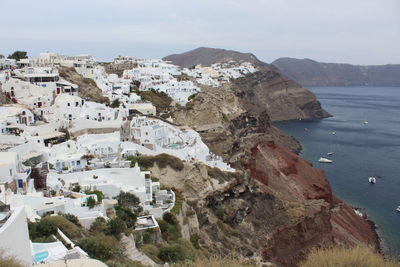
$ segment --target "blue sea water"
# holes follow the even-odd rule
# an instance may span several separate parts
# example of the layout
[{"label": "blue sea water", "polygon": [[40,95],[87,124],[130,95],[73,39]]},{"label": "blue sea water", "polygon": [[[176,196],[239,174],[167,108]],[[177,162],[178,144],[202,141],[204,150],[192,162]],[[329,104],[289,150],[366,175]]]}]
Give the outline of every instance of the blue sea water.
[{"label": "blue sea water", "polygon": [[[379,233],[388,249],[387,253],[395,257],[400,256],[400,213],[395,212],[396,207],[400,205],[400,87],[309,87],[311,91],[315,93],[324,108],[335,117],[316,121],[292,121],[275,123],[280,129],[299,140],[303,146],[302,157],[313,163],[315,167],[323,169],[326,173],[335,194],[350,204],[364,208],[370,218],[377,224]],[[330,164],[323,164],[316,161],[321,157],[331,158],[334,162]],[[375,184],[368,184],[368,176],[381,176]],[[335,152],[333,156],[327,156],[327,152]],[[369,124],[363,124],[366,120]]]}]

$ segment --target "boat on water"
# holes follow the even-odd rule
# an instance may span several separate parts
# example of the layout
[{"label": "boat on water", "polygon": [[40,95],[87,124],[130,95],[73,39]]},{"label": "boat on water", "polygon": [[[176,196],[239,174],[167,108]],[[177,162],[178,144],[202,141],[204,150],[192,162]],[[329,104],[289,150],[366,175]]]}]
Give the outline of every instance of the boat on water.
[{"label": "boat on water", "polygon": [[336,133],[336,131],[332,131],[332,135],[335,135]]},{"label": "boat on water", "polygon": [[376,178],[374,177],[369,177],[368,179],[369,183],[375,184],[376,182]]},{"label": "boat on water", "polygon": [[334,155],[334,152],[328,152],[327,155],[330,156]]},{"label": "boat on water", "polygon": [[326,158],[320,157],[318,161],[320,163],[332,163],[333,161]]},{"label": "boat on water", "polygon": [[368,121],[364,121],[363,123],[364,125],[370,123]]},{"label": "boat on water", "polygon": [[399,205],[396,209],[396,211],[400,213],[400,207]]}]

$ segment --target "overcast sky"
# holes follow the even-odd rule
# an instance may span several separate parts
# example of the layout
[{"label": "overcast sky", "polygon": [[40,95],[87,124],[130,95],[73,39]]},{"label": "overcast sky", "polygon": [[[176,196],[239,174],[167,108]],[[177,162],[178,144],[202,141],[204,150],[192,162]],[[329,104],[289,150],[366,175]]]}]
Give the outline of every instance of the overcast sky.
[{"label": "overcast sky", "polygon": [[179,53],[202,46],[231,49],[243,52],[252,52],[263,61],[270,62],[280,57],[309,58],[325,62],[341,62],[357,64],[375,64],[400,63],[400,0],[199,0],[24,0],[0,0],[0,52],[7,55],[15,50],[26,50],[32,57],[46,50],[69,55],[88,53],[100,60],[109,60],[118,55],[128,55],[140,58],[161,57],[174,53]]}]

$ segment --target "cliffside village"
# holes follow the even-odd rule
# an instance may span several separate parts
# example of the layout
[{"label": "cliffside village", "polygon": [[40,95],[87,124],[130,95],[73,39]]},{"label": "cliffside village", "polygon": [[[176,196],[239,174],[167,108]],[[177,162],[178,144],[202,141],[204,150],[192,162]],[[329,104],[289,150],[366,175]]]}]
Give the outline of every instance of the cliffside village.
[{"label": "cliffside village", "polygon": [[[158,227],[156,219],[172,209],[175,203],[175,193],[170,189],[162,189],[159,181],[152,181],[150,171],[141,169],[138,164],[132,164],[131,158],[143,155],[154,156],[165,153],[176,157],[183,161],[198,161],[225,171],[234,171],[221,158],[211,153],[197,132],[185,126],[177,126],[171,118],[160,118],[161,112],[150,102],[143,101],[137,92],[152,90],[165,93],[172,98],[177,105],[186,105],[190,96],[199,92],[201,86],[212,86],[217,87],[231,79],[257,71],[249,62],[229,62],[208,67],[196,66],[189,69],[183,69],[159,59],[141,59],[119,56],[110,64],[114,66],[131,66],[119,75],[106,72],[105,66],[89,55],[63,56],[53,53],[42,53],[37,57],[14,60],[0,55],[0,93],[4,104],[0,106],[0,240],[0,248],[11,255],[15,255],[27,265],[52,262],[68,259],[88,259],[88,254],[73,242],[59,229],[58,241],[49,243],[36,243],[29,240],[27,221],[34,222],[45,216],[61,214],[74,214],[84,228],[89,228],[98,216],[107,220],[115,213],[116,197],[121,191],[132,193],[138,197],[143,208],[143,216],[137,219],[135,231]],[[80,96],[81,87],[60,76],[61,68],[73,69],[87,81],[92,81],[113,104],[95,102]],[[103,199],[99,202],[96,194],[86,192],[102,191]],[[98,205],[92,207],[87,202],[94,199]]]}]

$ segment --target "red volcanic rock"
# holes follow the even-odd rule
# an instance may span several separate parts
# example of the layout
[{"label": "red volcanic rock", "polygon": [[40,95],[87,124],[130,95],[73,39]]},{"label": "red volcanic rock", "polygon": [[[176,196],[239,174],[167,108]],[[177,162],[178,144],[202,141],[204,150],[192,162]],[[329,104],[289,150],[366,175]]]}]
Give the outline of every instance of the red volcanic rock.
[{"label": "red volcanic rock", "polygon": [[353,208],[333,196],[331,187],[323,171],[315,168],[308,162],[293,153],[269,143],[258,143],[251,150],[251,158],[246,166],[250,173],[251,177],[264,184],[267,189],[284,201],[300,203],[305,206],[305,214],[294,221],[296,222],[275,229],[269,239],[268,244],[262,252],[263,259],[282,264],[286,266],[295,266],[306,257],[309,250],[314,247],[325,247],[335,245],[371,245],[378,249],[379,243],[376,233],[369,222],[355,213]]},{"label": "red volcanic rock", "polygon": [[380,243],[379,242],[379,238],[376,232],[372,230],[375,226],[371,222],[364,219],[355,213],[353,208],[339,199],[335,198],[335,208],[331,212],[331,221],[333,228],[333,234],[335,238],[335,242],[348,245],[357,244],[367,244],[379,251],[381,249],[376,245]]},{"label": "red volcanic rock", "polygon": [[330,222],[330,217],[329,204],[324,205],[320,205],[318,210],[314,210],[307,215],[307,216],[297,223],[277,229],[273,234],[270,240],[271,246],[267,247],[262,253],[264,259],[270,261],[281,263],[285,266],[296,266],[298,262],[305,259],[308,251],[313,247],[332,244],[333,237],[332,236],[332,226]]},{"label": "red volcanic rock", "polygon": [[319,199],[323,199],[332,205],[332,192],[331,187],[326,178],[322,170],[311,167],[310,163],[291,152],[269,143],[260,143],[251,149],[251,158],[246,166],[250,171],[251,176],[267,186],[274,191],[279,192],[283,199],[290,201],[303,202],[307,200]]}]

